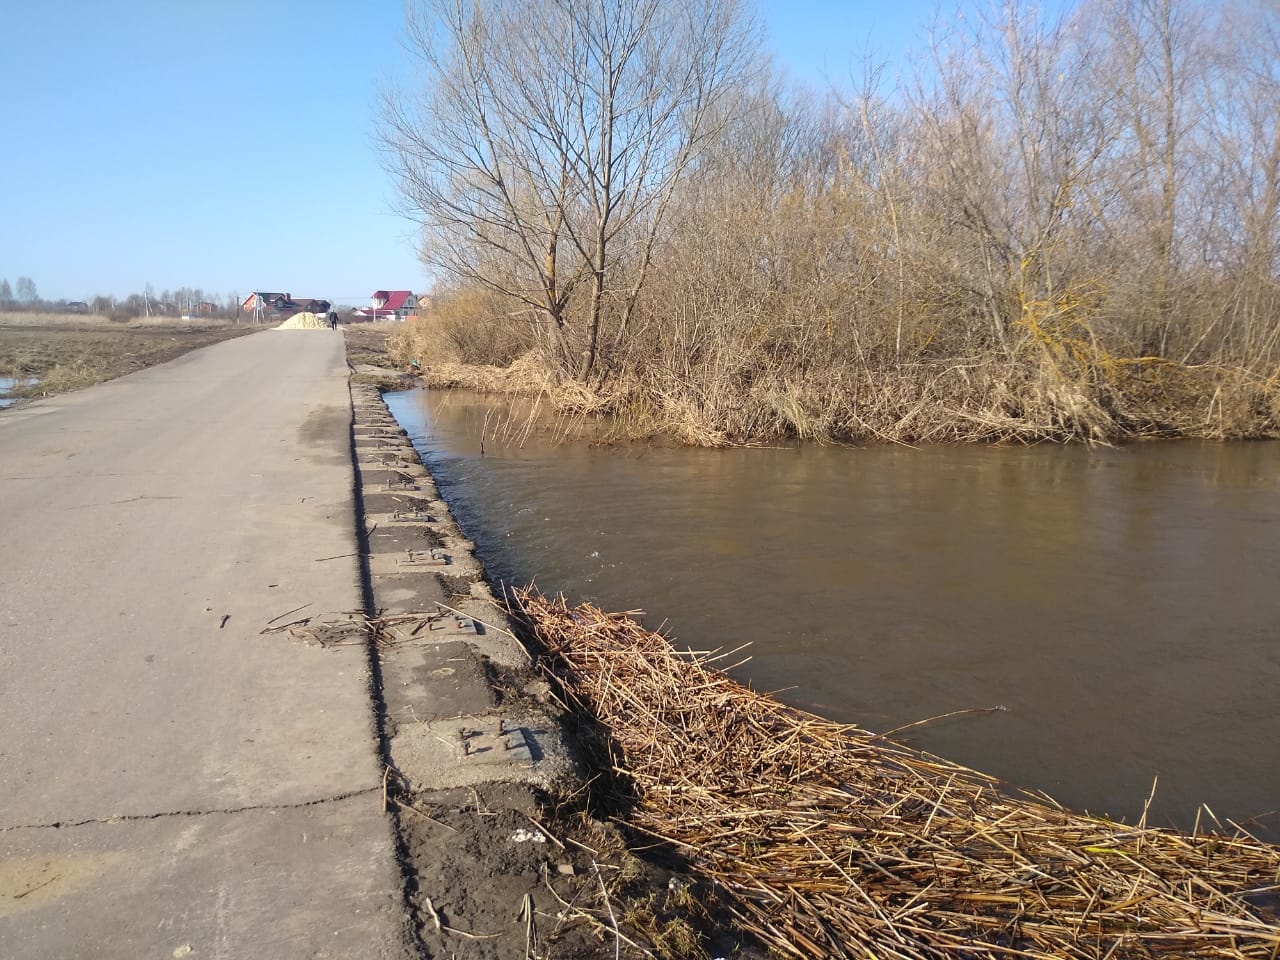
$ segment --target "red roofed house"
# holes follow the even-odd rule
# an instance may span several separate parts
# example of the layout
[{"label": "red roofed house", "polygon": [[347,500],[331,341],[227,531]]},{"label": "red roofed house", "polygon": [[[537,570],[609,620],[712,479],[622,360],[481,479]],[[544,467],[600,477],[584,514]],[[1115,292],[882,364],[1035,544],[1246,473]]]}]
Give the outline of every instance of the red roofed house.
[{"label": "red roofed house", "polygon": [[405,290],[397,291],[377,290],[372,297],[372,314],[375,319],[404,320],[411,316],[416,315],[418,308],[418,298],[411,291]]},{"label": "red roofed house", "polygon": [[265,292],[254,292],[245,299],[241,306],[241,310],[246,313],[270,311],[277,309],[284,303],[291,302],[291,295],[287,293]]}]

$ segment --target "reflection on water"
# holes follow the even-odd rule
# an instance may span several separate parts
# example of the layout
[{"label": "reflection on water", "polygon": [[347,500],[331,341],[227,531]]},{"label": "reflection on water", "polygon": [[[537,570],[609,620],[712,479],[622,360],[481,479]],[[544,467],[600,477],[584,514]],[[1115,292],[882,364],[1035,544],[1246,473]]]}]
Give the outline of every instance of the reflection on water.
[{"label": "reflection on water", "polygon": [[1158,774],[1152,821],[1189,826],[1201,801],[1223,818],[1244,819],[1280,807],[1280,444],[1159,444],[1104,451],[1081,448],[800,448],[771,450],[613,449],[530,440],[520,447],[479,440],[494,407],[482,398],[414,392],[387,397],[394,413],[410,431],[492,575],[618,609],[641,607],[692,647],[734,646],[751,640],[753,658],[737,675],[800,706],[881,731],[956,710],[1002,705],[1005,712],[971,715],[912,730],[907,742],[1090,811],[1135,819]]}]

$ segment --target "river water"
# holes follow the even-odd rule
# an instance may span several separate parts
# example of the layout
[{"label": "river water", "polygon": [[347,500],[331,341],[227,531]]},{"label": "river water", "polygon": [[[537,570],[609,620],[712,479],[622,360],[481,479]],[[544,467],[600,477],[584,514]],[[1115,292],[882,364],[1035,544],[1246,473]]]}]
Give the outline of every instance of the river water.
[{"label": "river water", "polygon": [[[503,438],[499,403],[469,394],[418,391],[388,396],[492,576],[618,610],[640,608],[684,644],[701,649],[750,643],[751,660],[734,675],[795,705],[881,732],[942,714],[1000,706],[1000,712],[970,713],[907,730],[897,739],[1095,813],[1136,820],[1158,775],[1150,822],[1190,827],[1202,802],[1222,819],[1244,820],[1280,807],[1280,444],[1161,443],[1116,449],[1073,447],[795,448],[714,450],[624,448]],[[1280,840],[1280,817],[1250,827]]]}]

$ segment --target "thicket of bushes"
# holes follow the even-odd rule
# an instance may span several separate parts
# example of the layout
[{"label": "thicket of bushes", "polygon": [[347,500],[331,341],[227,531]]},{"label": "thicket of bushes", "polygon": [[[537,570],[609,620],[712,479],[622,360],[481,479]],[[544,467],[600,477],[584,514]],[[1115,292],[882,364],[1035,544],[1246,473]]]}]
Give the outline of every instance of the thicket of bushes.
[{"label": "thicket of bushes", "polygon": [[1052,24],[1022,4],[936,40],[917,76],[889,88],[868,72],[854,94],[791,90],[761,70],[716,103],[718,122],[671,188],[659,222],[653,206],[622,227],[611,244],[597,330],[589,325],[594,289],[584,282],[565,295],[562,326],[530,305],[542,277],[525,262],[475,240],[465,262],[484,266],[447,274],[428,314],[396,338],[399,357],[416,359],[441,382],[552,392],[564,404],[612,411],[635,432],[663,431],[696,443],[743,442],[778,436],[851,440],[1120,440],[1140,436],[1257,437],[1280,435],[1280,9],[1270,2],[1200,3],[1189,0],[1103,0]]}]

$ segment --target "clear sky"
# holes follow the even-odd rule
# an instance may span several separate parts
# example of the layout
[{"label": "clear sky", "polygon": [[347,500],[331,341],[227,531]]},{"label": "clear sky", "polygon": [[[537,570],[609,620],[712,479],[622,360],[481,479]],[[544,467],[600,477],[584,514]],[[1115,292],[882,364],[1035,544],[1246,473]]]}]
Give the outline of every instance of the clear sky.
[{"label": "clear sky", "polygon": [[974,0],[882,0],[876,3],[865,0],[759,0],[759,7],[766,30],[766,42],[777,63],[790,78],[822,88],[832,85],[847,86],[852,75],[861,75],[864,58],[886,65],[887,72],[906,68],[911,57],[926,50],[929,26],[941,10],[951,17],[959,6],[974,7]]},{"label": "clear sky", "polygon": [[[376,288],[424,289],[430,282],[414,255],[413,224],[394,213],[395,191],[373,148],[379,90],[408,69],[398,41],[404,12],[400,0],[41,0],[6,5],[0,37],[0,278],[32,277],[44,299],[86,299],[92,296],[196,286],[218,296],[261,289],[360,303]],[[917,46],[936,0],[762,0],[761,11],[776,60],[794,78],[819,84],[843,80],[866,50],[895,63]]]}]

